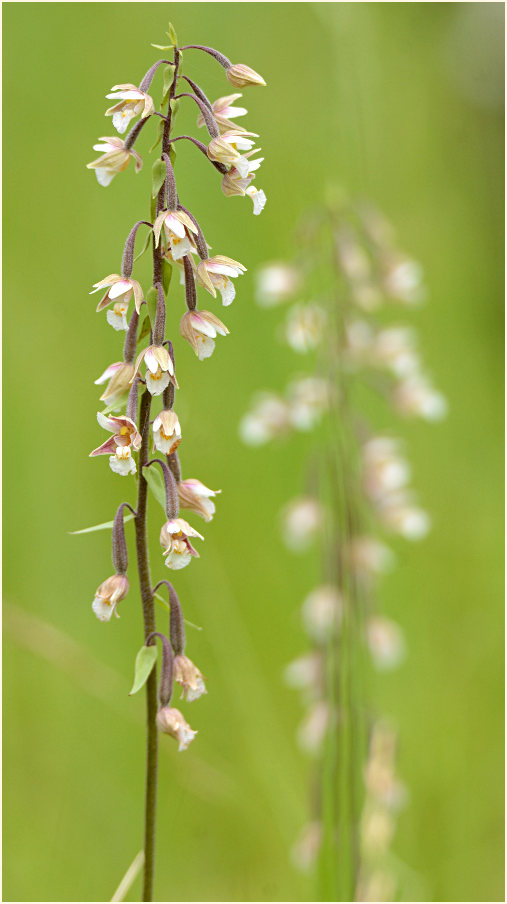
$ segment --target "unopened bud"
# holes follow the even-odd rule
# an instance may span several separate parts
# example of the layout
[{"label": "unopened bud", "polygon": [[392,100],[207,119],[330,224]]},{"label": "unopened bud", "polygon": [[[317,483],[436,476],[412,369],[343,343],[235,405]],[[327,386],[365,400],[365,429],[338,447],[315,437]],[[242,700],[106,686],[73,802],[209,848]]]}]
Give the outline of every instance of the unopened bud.
[{"label": "unopened bud", "polygon": [[249,67],[243,64],[235,64],[226,69],[226,74],[229,81],[234,87],[240,88],[250,86],[266,86],[266,83],[262,76]]}]

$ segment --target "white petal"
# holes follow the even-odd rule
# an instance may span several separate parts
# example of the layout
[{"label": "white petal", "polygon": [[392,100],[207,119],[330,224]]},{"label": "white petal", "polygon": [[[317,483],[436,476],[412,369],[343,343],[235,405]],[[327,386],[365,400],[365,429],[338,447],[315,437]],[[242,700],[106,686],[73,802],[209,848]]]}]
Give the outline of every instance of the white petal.
[{"label": "white petal", "polygon": [[120,279],[112,285],[109,291],[109,298],[113,300],[124,294],[128,292],[132,292],[132,286],[129,280]]},{"label": "white petal", "polygon": [[186,235],[182,238],[174,237],[170,234],[169,239],[172,257],[175,261],[182,258],[192,251],[192,244]]},{"label": "white petal", "polygon": [[174,570],[178,570],[183,568],[189,564],[192,557],[190,553],[186,551],[182,553],[171,551],[167,556],[165,560],[165,565],[169,568]]},{"label": "white petal", "polygon": [[215,343],[213,339],[206,336],[200,335],[197,337],[198,347],[198,356],[199,360],[203,360],[210,357],[213,352],[215,347]]},{"label": "white petal", "polygon": [[222,287],[218,286],[220,292],[222,297],[222,302],[225,307],[231,304],[235,298],[236,292],[234,285],[230,279],[226,278],[225,281],[225,285]]},{"label": "white petal", "polygon": [[112,616],[114,611],[114,607],[109,603],[105,601],[100,597],[96,596],[93,601],[92,605],[92,609],[95,614],[100,621],[106,622],[110,620]]},{"label": "white petal", "polygon": [[125,310],[120,314],[114,312],[114,310],[107,310],[106,315],[107,322],[117,331],[124,330],[126,331],[128,329],[128,325]]},{"label": "white petal", "polygon": [[130,456],[126,458],[119,459],[116,455],[112,455],[109,459],[110,468],[114,472],[123,476],[136,473],[136,465],[134,459]]},{"label": "white petal", "polygon": [[185,228],[183,224],[176,216],[172,214],[168,214],[164,222],[166,229],[171,232],[179,238],[183,238],[185,235]]},{"label": "white petal", "polygon": [[95,172],[98,183],[106,188],[109,185],[116,174],[117,173],[109,168],[102,168],[98,167],[100,168],[95,168]]},{"label": "white petal", "polygon": [[170,375],[166,372],[160,372],[161,376],[155,380],[151,373],[147,370],[146,375],[146,385],[151,394],[155,396],[161,394],[168,385],[170,381]]}]

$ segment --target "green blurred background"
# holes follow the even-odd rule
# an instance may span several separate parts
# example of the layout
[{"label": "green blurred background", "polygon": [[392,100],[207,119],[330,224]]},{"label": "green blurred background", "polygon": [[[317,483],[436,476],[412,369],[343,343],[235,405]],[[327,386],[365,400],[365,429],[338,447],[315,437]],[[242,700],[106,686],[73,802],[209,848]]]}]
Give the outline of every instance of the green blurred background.
[{"label": "green blurred background", "polygon": [[[103,113],[111,84],[138,80],[155,59],[170,18],[183,43],[207,43],[264,74],[269,88],[245,92],[249,128],[260,133],[265,160],[258,182],[269,197],[263,216],[252,218],[251,201],[224,198],[218,176],[191,146],[178,149],[177,174],[181,197],[197,215],[215,251],[243,261],[249,269],[225,318],[232,333],[202,365],[176,337],[184,473],[224,490],[199,560],[175,579],[188,618],[205,629],[188,632],[188,651],[208,677],[209,695],[185,711],[199,734],[191,749],[180,756],[170,739],[161,739],[157,900],[312,900],[313,884],[291,867],[287,851],[306,819],[309,765],[294,743],[301,703],[280,681],[283,665],[305,648],[297,607],[317,576],[310,557],[294,558],[279,543],[278,509],[299,489],[305,442],[245,450],[237,436],[237,422],[257,389],[282,386],[295,358],[274,336],[277,316],[255,307],[253,273],[261,262],[291,254],[292,230],[302,212],[334,183],[375,202],[396,226],[400,245],[424,264],[430,302],[413,316],[430,371],[451,404],[444,425],[402,424],[421,500],[432,514],[435,529],[422,545],[399,544],[400,566],[384,584],[383,607],[406,631],[410,654],[400,671],[378,679],[376,705],[398,722],[401,739],[399,770],[411,797],[400,821],[393,849],[414,875],[414,900],[503,900],[503,476],[502,417],[503,393],[503,3],[4,3],[4,28],[4,901],[107,901],[141,844],[144,740],[142,696],[128,698],[134,657],[141,641],[141,618],[135,590],[121,607],[121,621],[103,626],[89,608],[96,586],[111,572],[108,533],[71,537],[67,531],[110,519],[118,503],[135,489],[87,453],[105,438],[95,420],[98,392],[92,381],[117,357],[120,342],[87,294],[94,282],[118,268],[124,239],[133,222],[148,214],[150,125],[138,141],[146,168],[136,177],[132,166],[105,191],[85,167],[98,134],[114,134]],[[229,91],[222,71],[211,59],[190,50],[184,66],[212,99]],[[153,573],[165,578],[157,542],[160,512],[152,508]],[[183,108],[177,131],[195,129],[195,110]],[[178,290],[168,333],[176,336],[183,303]],[[146,283],[149,261],[144,258],[138,272]],[[128,897],[138,901],[139,882]]]}]

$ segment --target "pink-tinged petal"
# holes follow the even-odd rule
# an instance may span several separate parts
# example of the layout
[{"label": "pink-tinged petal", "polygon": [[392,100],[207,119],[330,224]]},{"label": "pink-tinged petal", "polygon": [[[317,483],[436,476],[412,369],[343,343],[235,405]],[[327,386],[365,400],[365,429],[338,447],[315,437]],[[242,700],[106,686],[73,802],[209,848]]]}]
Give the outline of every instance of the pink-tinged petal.
[{"label": "pink-tinged petal", "polygon": [[166,229],[174,233],[177,237],[181,238],[185,238],[185,227],[182,222],[178,219],[174,213],[170,213],[166,215],[164,222]]},{"label": "pink-tinged petal", "polygon": [[153,227],[153,231],[155,238],[155,246],[158,247],[160,239],[160,235],[165,219],[167,215],[167,211],[162,211],[155,220]]},{"label": "pink-tinged petal", "polygon": [[144,94],[137,89],[118,91],[106,95],[106,99],[140,100],[144,99]]},{"label": "pink-tinged petal", "polygon": [[114,454],[116,449],[115,437],[113,436],[107,440],[100,446],[91,452],[89,457],[92,457],[105,454]]},{"label": "pink-tinged petal", "polygon": [[109,366],[98,379],[94,381],[94,385],[100,385],[108,381],[118,370],[124,366],[124,362],[117,362],[119,363],[114,363]]},{"label": "pink-tinged petal", "polygon": [[146,353],[147,349],[143,349],[145,350],[141,351],[136,360],[134,369],[134,373],[132,378],[130,381],[132,384],[134,380],[141,363]]},{"label": "pink-tinged petal", "polygon": [[119,279],[111,288],[109,291],[109,297],[112,299],[118,298],[120,296],[125,294],[129,291],[132,291],[131,281],[127,279]]},{"label": "pink-tinged petal", "polygon": [[104,294],[96,308],[96,312],[99,312],[112,303],[112,299],[109,296],[109,290],[108,288],[105,294]]},{"label": "pink-tinged petal", "polygon": [[129,427],[136,431],[137,429],[135,422],[130,418],[126,416],[117,416],[111,415],[109,419],[113,425],[112,429],[117,433],[123,427]]},{"label": "pink-tinged petal", "polygon": [[174,371],[172,360],[167,349],[163,346],[153,346],[152,349],[154,355],[160,366],[163,371],[168,371],[172,375]]},{"label": "pink-tinged petal", "polygon": [[150,347],[146,350],[145,357],[144,355],[146,365],[151,372],[154,373],[158,372],[159,364],[157,358],[154,353],[152,348]]},{"label": "pink-tinged petal", "polygon": [[102,412],[97,412],[97,420],[100,426],[107,430],[111,432],[116,432],[116,428],[114,423],[113,418],[105,416]]}]

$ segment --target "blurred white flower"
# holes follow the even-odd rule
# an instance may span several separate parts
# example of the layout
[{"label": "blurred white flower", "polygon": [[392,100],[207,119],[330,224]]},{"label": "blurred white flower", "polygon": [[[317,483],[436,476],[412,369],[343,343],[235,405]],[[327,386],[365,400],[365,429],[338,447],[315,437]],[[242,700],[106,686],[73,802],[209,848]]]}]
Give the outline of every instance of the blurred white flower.
[{"label": "blurred white flower", "polygon": [[400,382],[396,387],[393,394],[394,405],[400,413],[409,416],[417,416],[429,421],[437,421],[443,419],[447,413],[447,402],[444,396],[432,387],[428,379],[420,374],[413,374]]},{"label": "blurred white flower", "polygon": [[315,863],[320,849],[322,838],[322,824],[316,820],[305,825],[298,838],[291,848],[291,860],[295,868],[303,872],[307,872],[311,870]]},{"label": "blurred white flower", "polygon": [[266,393],[258,396],[251,411],[244,415],[239,424],[239,434],[245,444],[253,446],[259,446],[284,433],[289,428],[289,408],[283,399],[273,393]]},{"label": "blurred white flower", "polygon": [[338,631],[342,619],[343,603],[341,594],[336,586],[329,584],[315,588],[306,598],[302,606],[302,619],[304,627],[311,639],[318,643],[324,644],[329,638]]},{"label": "blurred white flower", "polygon": [[374,665],[380,670],[390,670],[396,668],[404,660],[406,653],[406,647],[403,632],[397,623],[383,616],[374,615],[368,618],[366,625],[366,633],[367,641]]},{"label": "blurred white flower", "polygon": [[407,461],[402,457],[399,451],[399,442],[393,438],[380,436],[372,438],[362,445],[362,468],[364,489],[368,497],[375,501],[381,500],[387,495],[405,486],[410,478],[410,468]]},{"label": "blurred white flower", "polygon": [[321,750],[328,728],[330,721],[329,705],[324,701],[319,701],[313,704],[298,727],[297,738],[300,748],[306,753],[312,755],[317,755]]},{"label": "blurred white flower", "polygon": [[314,303],[294,305],[288,313],[284,331],[285,338],[290,347],[296,352],[303,353],[313,350],[320,344],[326,321],[326,314],[322,307]]},{"label": "blurred white flower", "polygon": [[316,425],[329,406],[330,396],[330,385],[326,379],[315,377],[303,377],[289,383],[288,392],[289,416],[291,424],[296,430],[309,431]]},{"label": "blurred white flower", "polygon": [[284,302],[291,298],[299,289],[301,282],[300,274],[293,266],[280,262],[274,262],[257,271],[255,297],[259,305],[263,307],[271,307]]},{"label": "blurred white flower", "polygon": [[377,507],[377,512],[381,522],[385,527],[409,540],[416,541],[424,538],[429,532],[431,525],[431,519],[427,512],[417,506],[411,501],[411,497],[405,493],[394,493],[381,500]]},{"label": "blurred white flower", "polygon": [[322,506],[317,499],[310,497],[301,497],[290,502],[282,512],[282,534],[287,547],[294,552],[302,552],[310,546],[322,529],[324,521],[324,514]]}]

